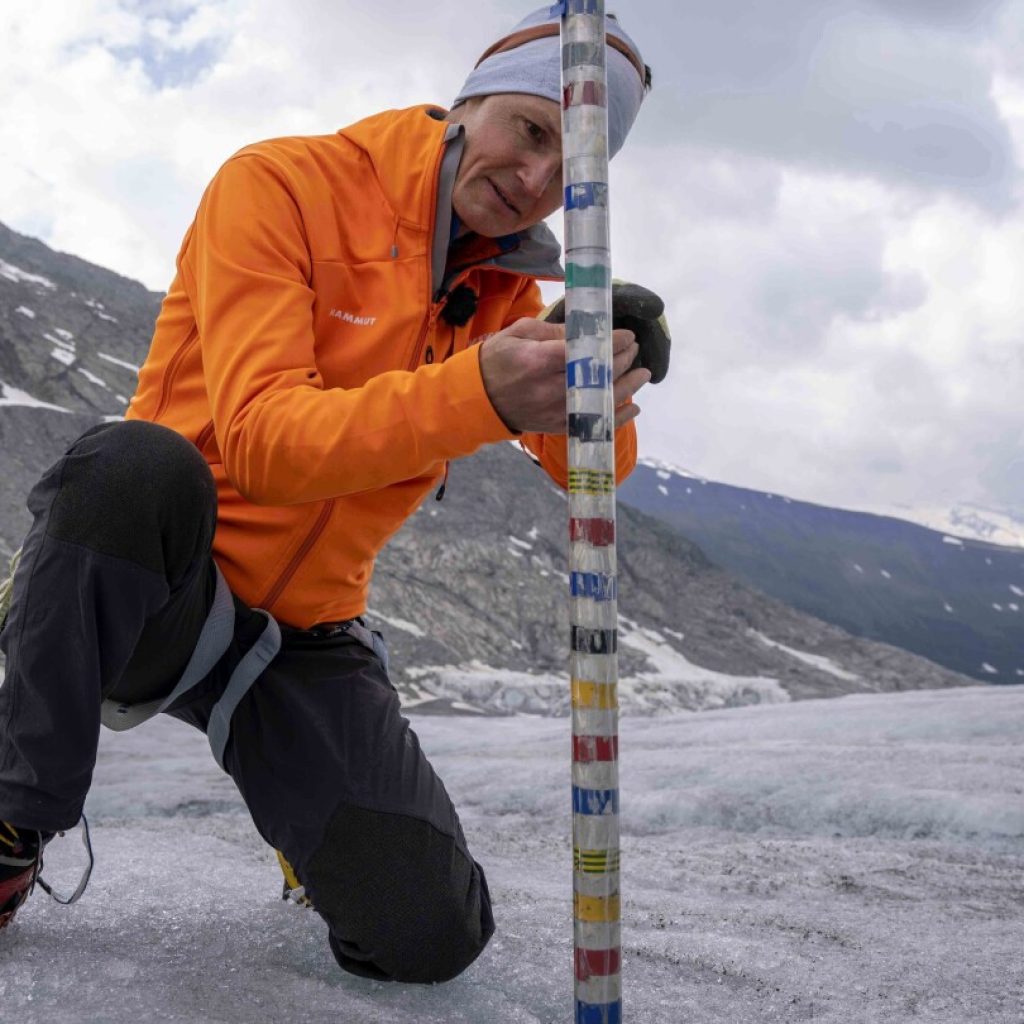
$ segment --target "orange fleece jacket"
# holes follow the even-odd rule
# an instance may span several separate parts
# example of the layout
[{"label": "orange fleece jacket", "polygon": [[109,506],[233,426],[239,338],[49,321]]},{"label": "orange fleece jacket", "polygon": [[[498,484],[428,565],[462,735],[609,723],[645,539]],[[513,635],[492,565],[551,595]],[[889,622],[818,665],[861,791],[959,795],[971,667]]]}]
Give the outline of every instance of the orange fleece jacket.
[{"label": "orange fleece jacket", "polygon": [[[466,282],[479,296],[477,313],[460,329],[438,320],[442,304],[432,294],[431,253],[446,125],[418,107],[379,114],[329,136],[278,139],[247,147],[230,159],[213,178],[183,243],[128,416],[162,423],[192,440],[207,459],[216,481],[219,503],[214,555],[233,591],[249,605],[265,608],[281,621],[300,628],[356,616],[364,612],[375,556],[442,477],[446,461],[514,436],[495,413],[482,383],[477,342],[543,307],[535,278],[488,264],[466,268],[448,287]],[[560,486],[567,484],[566,437],[527,434],[521,439]],[[618,475],[624,478],[636,463],[635,432],[631,424],[617,432]]]}]

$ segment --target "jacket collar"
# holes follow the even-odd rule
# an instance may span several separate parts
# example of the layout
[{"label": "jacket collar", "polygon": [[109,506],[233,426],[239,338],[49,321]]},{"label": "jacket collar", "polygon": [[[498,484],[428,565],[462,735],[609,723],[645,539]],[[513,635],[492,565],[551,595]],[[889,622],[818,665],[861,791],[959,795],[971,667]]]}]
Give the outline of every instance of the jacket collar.
[{"label": "jacket collar", "polygon": [[[451,202],[455,179],[464,146],[464,128],[459,124],[445,121],[446,112],[436,106],[423,105],[402,110],[385,111],[342,129],[339,133],[365,152],[372,165],[385,197],[396,217],[419,228],[424,234],[431,232],[431,261],[432,295],[444,288],[452,210]],[[521,275],[556,280],[565,279],[559,260],[562,251],[553,233],[542,222],[519,233],[517,246],[506,250],[495,240],[494,253],[474,263]]]}]

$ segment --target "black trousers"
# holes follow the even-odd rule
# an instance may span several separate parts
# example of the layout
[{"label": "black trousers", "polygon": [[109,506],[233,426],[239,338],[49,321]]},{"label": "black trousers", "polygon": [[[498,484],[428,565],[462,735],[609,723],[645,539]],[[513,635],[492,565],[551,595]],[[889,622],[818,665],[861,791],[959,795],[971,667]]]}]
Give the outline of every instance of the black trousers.
[{"label": "black trousers", "polygon": [[[213,599],[215,576],[210,550],[216,523],[216,491],[207,464],[192,445],[175,432],[147,422],[130,421],[90,429],[44,475],[28,497],[33,520],[15,579],[13,601],[0,641],[7,658],[6,678],[0,689],[0,818],[25,828],[53,831],[70,828],[79,820],[94,768],[103,698],[137,704],[169,695],[188,661]],[[234,711],[224,760],[263,838],[286,856],[329,929],[330,945],[342,968],[363,976],[414,982],[436,982],[456,976],[477,957],[495,929],[484,872],[471,858],[454,806],[421,750],[379,656],[350,635],[323,636],[282,626],[283,647]],[[234,639],[213,670],[169,708],[167,713],[203,731],[231,673],[264,628],[265,620],[236,598]]]}]

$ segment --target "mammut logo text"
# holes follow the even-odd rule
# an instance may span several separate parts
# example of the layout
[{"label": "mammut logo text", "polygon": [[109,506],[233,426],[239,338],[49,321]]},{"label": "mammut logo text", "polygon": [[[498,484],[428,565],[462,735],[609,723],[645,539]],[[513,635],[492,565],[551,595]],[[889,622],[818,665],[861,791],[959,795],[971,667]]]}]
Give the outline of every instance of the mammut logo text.
[{"label": "mammut logo text", "polygon": [[332,308],[329,315],[344,322],[362,326],[372,326],[376,321],[377,317],[361,316],[357,316],[350,312]]}]

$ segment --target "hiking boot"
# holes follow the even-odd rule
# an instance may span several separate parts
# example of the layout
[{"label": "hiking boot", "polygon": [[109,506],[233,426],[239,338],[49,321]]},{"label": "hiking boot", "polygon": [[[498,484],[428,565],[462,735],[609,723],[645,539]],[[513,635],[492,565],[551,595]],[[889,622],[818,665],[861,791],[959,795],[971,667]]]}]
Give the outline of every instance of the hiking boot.
[{"label": "hiking boot", "polygon": [[16,912],[32,892],[42,865],[42,850],[53,834],[32,830],[19,829],[4,821],[0,821],[0,930],[12,921]]}]

